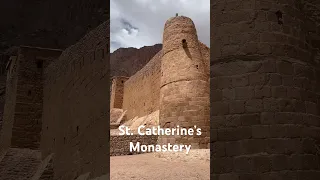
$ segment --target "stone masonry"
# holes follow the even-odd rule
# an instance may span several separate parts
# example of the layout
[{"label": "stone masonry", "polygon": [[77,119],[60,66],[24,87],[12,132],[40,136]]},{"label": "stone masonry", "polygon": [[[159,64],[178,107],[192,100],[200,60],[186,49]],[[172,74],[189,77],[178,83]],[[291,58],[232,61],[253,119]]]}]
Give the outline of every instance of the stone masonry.
[{"label": "stone masonry", "polygon": [[[209,100],[210,96],[209,73],[210,75],[209,63],[210,61],[209,48],[199,42],[196,29],[194,24],[190,18],[182,16],[171,18],[165,23],[163,38],[163,48],[142,69],[122,83],[119,82],[124,78],[118,77],[114,77],[112,86],[110,107],[120,108],[126,111],[126,121],[138,117],[142,117],[158,110],[160,110],[159,124],[161,128],[190,128],[196,126],[201,129],[202,134],[199,136],[159,136],[157,143],[186,144],[191,144],[193,148],[209,148],[210,136],[209,132],[210,128],[209,112],[210,108]],[[115,143],[112,142],[111,150],[117,149]],[[122,152],[126,154],[129,150],[127,146]],[[122,137],[127,140],[130,137]],[[112,137],[111,141],[117,138]],[[139,139],[144,140],[141,136]],[[150,142],[154,142],[151,138]],[[122,104],[117,103],[122,101]]]},{"label": "stone masonry", "polygon": [[[105,22],[89,33],[78,42],[64,51],[58,50],[24,46],[19,46],[16,55],[12,56],[7,66],[7,72],[6,95],[3,120],[0,133],[0,180],[25,180],[35,179],[68,180],[77,178],[81,174],[90,172],[90,178],[98,177],[109,173],[109,120],[109,74],[108,38],[109,23]],[[54,157],[46,162],[50,156]]]},{"label": "stone masonry", "polygon": [[128,155],[139,154],[144,152],[140,152],[134,151],[135,152],[130,152],[130,148],[129,146],[131,141],[134,145],[135,146],[138,141],[139,143],[140,141],[141,145],[152,145],[157,144],[158,136],[151,135],[151,136],[131,135],[132,136],[120,135],[115,135],[110,137],[110,156],[115,156]]},{"label": "stone masonry", "polygon": [[218,0],[211,3],[211,48],[211,139],[211,178],[232,180],[253,179],[257,180],[282,179],[317,180],[320,176],[320,153],[319,149],[320,141],[320,76],[319,53],[319,19],[314,19],[319,12],[319,5],[314,1],[273,0]]},{"label": "stone masonry", "polygon": [[123,100],[124,89],[124,85],[125,81],[129,78],[125,77],[116,77],[112,78],[112,85],[111,87],[115,89],[111,89],[110,106],[110,108],[122,108]]},{"label": "stone masonry", "polygon": [[164,136],[160,137],[160,143],[183,144],[191,144],[193,148],[209,148],[209,141],[210,137],[209,132],[210,127],[209,110],[210,112],[209,96],[210,92],[209,87],[209,73],[201,53],[196,29],[191,19],[183,16],[176,16],[178,17],[171,18],[165,23],[163,38],[163,56],[161,62],[160,104],[160,126],[163,128],[175,128],[178,126],[185,128],[193,128],[195,125],[202,130],[202,136],[193,135],[195,136],[180,136],[170,137]]}]

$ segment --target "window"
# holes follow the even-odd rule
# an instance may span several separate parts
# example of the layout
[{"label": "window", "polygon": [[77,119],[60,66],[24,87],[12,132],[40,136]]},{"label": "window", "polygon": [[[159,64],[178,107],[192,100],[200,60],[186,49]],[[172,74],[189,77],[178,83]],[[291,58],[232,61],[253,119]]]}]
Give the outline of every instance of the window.
[{"label": "window", "polygon": [[43,61],[42,62],[41,60],[37,61],[36,65],[37,63],[37,68],[40,69],[43,67]]}]

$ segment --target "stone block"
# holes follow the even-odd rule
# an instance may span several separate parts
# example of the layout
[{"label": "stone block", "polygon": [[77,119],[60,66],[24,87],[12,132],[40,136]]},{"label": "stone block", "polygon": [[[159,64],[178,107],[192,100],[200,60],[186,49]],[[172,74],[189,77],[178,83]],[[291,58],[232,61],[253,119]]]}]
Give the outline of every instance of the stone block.
[{"label": "stone block", "polygon": [[213,158],[216,160],[212,161],[212,165],[211,166],[213,170],[214,173],[221,174],[228,173],[232,172],[234,168],[233,165],[233,158],[225,157],[218,158],[220,157],[218,157],[214,158],[216,157]]},{"label": "stone block", "polygon": [[260,72],[265,73],[275,73],[276,71],[276,61],[274,60],[265,60],[264,62],[263,60],[262,66],[260,70]]},{"label": "stone block", "polygon": [[269,125],[254,125],[256,126],[252,126],[252,137],[258,139],[262,139],[270,137],[270,132]]},{"label": "stone block", "polygon": [[246,101],[245,106],[245,108],[246,112],[250,113],[261,112],[263,108],[263,101],[260,99],[253,99]]},{"label": "stone block", "polygon": [[211,106],[212,110],[211,108],[212,115],[224,115],[229,113],[229,104],[225,102],[213,102],[212,101]]},{"label": "stone block", "polygon": [[255,98],[260,98],[271,97],[271,88],[268,86],[263,86],[261,87],[255,87]]},{"label": "stone block", "polygon": [[253,172],[253,170],[254,166],[252,157],[241,156],[239,157],[235,157],[234,160],[234,166],[235,172],[240,173],[248,173]]},{"label": "stone block", "polygon": [[245,112],[245,101],[241,100],[237,100],[235,101],[230,101],[229,107],[230,107],[229,113],[230,112],[232,114],[240,114]]},{"label": "stone block", "polygon": [[243,100],[252,99],[250,98],[254,97],[254,88],[252,87],[239,87],[235,88],[235,95],[237,100]]}]

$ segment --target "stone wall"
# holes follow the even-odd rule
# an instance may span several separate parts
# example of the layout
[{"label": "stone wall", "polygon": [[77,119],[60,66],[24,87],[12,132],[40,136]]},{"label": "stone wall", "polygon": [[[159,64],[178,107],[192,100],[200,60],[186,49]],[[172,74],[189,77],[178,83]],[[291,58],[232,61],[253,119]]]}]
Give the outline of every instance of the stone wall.
[{"label": "stone wall", "polygon": [[112,135],[114,136],[110,136],[110,156],[130,155],[144,153],[142,152],[135,152],[137,151],[130,152],[130,142],[134,142],[133,143],[135,146],[137,142],[140,142],[140,146],[143,145],[155,145],[157,144],[158,136],[154,135],[146,136],[148,135],[142,135],[144,136],[138,135],[129,135],[131,136],[123,135],[124,136],[118,135]]},{"label": "stone wall", "polygon": [[0,179],[3,180],[30,180],[37,171],[38,167],[41,163],[41,154],[39,150],[35,150],[19,148],[12,148],[8,149],[6,154],[0,162]]},{"label": "stone wall", "polygon": [[60,50],[55,50],[38,48],[28,47],[20,47],[18,56],[19,62],[18,75],[16,101],[13,128],[12,127],[11,147],[16,148],[22,148],[39,149],[40,143],[41,121],[42,114],[43,88],[43,69],[48,66],[48,64],[54,61],[58,57],[59,57],[62,51]]},{"label": "stone wall", "polygon": [[126,77],[113,77],[112,79],[112,83],[110,99],[110,109],[114,108],[118,108],[121,109],[123,104],[124,86],[125,83],[128,78]]},{"label": "stone wall", "polygon": [[5,102],[5,98],[6,82],[7,78],[6,77],[7,72],[6,67],[7,64],[9,59],[9,56],[4,55],[0,55],[0,134],[1,132],[2,126],[3,114]]},{"label": "stone wall", "polygon": [[[162,51],[159,51],[144,67],[126,81],[124,85],[123,104],[121,108],[127,111],[127,119],[135,118],[136,116],[141,117],[151,113],[159,109],[160,95],[161,60],[162,56]],[[210,49],[203,43],[199,42],[199,49],[203,57],[206,69],[205,70],[209,78],[210,68]],[[113,102],[111,94],[111,105]]]},{"label": "stone wall", "polygon": [[[320,172],[319,156],[320,122],[320,67],[315,55],[316,49],[307,39],[308,35],[308,30],[304,24],[307,20],[302,11],[300,1],[287,0],[274,2],[270,0],[264,1],[260,0],[252,1],[229,1],[219,0],[211,5],[211,24],[212,28],[211,41],[212,52],[211,71],[211,148],[213,152],[211,159],[211,179],[318,179]],[[278,18],[275,12],[282,13],[282,18]]]},{"label": "stone wall", "polygon": [[108,47],[109,23],[105,22],[88,34],[77,43],[64,51],[58,60],[51,64],[45,69],[45,74],[43,116],[41,148],[43,157],[45,157],[51,153],[55,153],[54,165],[55,179],[68,180],[73,179],[79,175],[89,171],[93,177],[109,173],[109,148],[108,144],[109,138],[109,112],[110,104],[109,100],[110,96],[109,76],[108,71],[109,66]]},{"label": "stone wall", "polygon": [[124,90],[123,104],[122,109],[127,110],[126,116],[128,120],[136,116],[141,117],[149,114],[159,109],[160,73],[160,66],[162,54],[160,50],[149,62],[149,63],[134,75],[129,78],[125,83]]},{"label": "stone wall", "polygon": [[169,18],[165,24],[163,38],[163,56],[161,61],[160,104],[160,108],[159,123],[162,128],[175,128],[178,126],[186,128],[201,128],[201,135],[187,136],[161,136],[159,143],[178,143],[192,145],[194,149],[201,148],[208,148],[209,146],[210,132],[210,104],[209,67],[208,59],[204,59],[202,54],[209,55],[201,52],[201,45],[198,39],[196,27],[190,18],[183,16]]},{"label": "stone wall", "polygon": [[11,63],[8,67],[7,75],[6,92],[7,92],[5,98],[6,102],[4,108],[4,112],[5,112],[3,116],[2,128],[0,132],[0,154],[2,154],[6,149],[10,147],[10,142],[12,135],[12,129],[13,125],[16,100],[17,89],[18,73],[17,69],[19,68],[18,58],[21,58],[19,57],[12,57]]}]

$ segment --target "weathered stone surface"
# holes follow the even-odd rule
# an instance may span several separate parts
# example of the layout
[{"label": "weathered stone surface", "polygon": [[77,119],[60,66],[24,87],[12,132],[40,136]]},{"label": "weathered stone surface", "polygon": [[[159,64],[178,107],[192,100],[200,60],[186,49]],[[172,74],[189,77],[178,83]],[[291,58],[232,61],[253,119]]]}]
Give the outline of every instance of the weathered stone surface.
[{"label": "weathered stone surface", "polygon": [[41,154],[39,150],[22,149],[14,148],[9,148],[2,160],[0,160],[0,179],[3,180],[11,180],[15,179],[24,180],[30,180],[36,172],[39,165],[40,165],[41,161]]},{"label": "weathered stone surface", "polygon": [[[319,43],[311,43],[319,39],[319,8],[319,4],[314,1],[292,1],[288,0],[278,1],[251,0],[247,1],[218,0],[211,2],[211,39],[212,45],[211,74],[211,98],[211,131],[216,132],[211,140],[211,149],[216,148],[211,158],[212,165],[211,178],[232,180],[257,179],[261,180],[272,179],[319,179],[320,175],[319,152],[320,125],[318,121],[320,103],[319,99],[320,91],[320,82],[317,73],[320,67],[319,56]],[[230,111],[222,111],[222,104],[229,104]],[[236,102],[230,99],[232,91],[235,91]],[[282,14],[282,18],[278,18],[276,13]],[[244,118],[248,121],[240,120],[246,115],[251,115]],[[245,78],[240,77],[248,77],[248,84]],[[223,93],[224,88],[229,90]],[[240,102],[244,102],[244,112],[243,106]],[[312,34],[317,31],[318,35]]]}]

